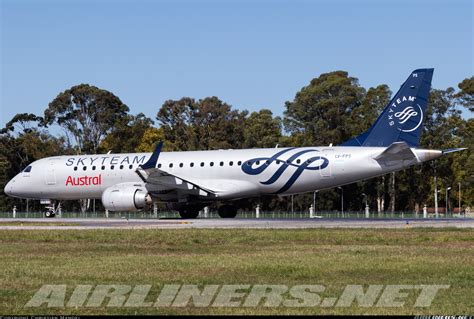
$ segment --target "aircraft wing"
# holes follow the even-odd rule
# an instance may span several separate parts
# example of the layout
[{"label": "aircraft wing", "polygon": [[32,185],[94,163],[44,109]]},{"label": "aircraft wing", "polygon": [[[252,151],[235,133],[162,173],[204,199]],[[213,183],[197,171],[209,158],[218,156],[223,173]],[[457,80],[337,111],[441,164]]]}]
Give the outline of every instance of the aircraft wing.
[{"label": "aircraft wing", "polygon": [[417,161],[417,157],[411,149],[406,142],[394,142],[381,153],[374,158],[379,164],[386,166],[391,166],[401,162],[399,161]]},{"label": "aircraft wing", "polygon": [[211,189],[202,184],[202,182],[198,183],[192,180],[186,179],[156,167],[163,143],[164,142],[160,142],[151,156],[146,163],[137,168],[136,172],[145,183],[147,190],[151,193],[161,197],[178,197],[195,196],[213,198],[220,191]]}]

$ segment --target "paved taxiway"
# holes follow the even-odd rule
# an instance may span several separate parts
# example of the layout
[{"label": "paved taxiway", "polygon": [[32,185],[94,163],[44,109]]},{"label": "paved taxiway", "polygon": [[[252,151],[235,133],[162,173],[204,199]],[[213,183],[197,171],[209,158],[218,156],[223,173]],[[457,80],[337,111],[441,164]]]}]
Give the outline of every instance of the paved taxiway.
[{"label": "paved taxiway", "polygon": [[[447,227],[462,228],[474,228],[474,218],[438,219],[329,219],[325,218],[305,219],[198,219],[191,220],[173,219],[135,219],[131,220],[121,219],[96,219],[58,218],[51,219],[25,218],[18,219],[4,218],[0,218],[0,230],[68,230],[77,229],[81,230],[94,229],[174,229],[205,228],[210,229],[214,228],[227,229],[237,228],[258,229],[292,229],[315,228],[403,228],[424,227],[443,228]],[[12,226],[7,224],[12,222]],[[29,223],[34,223],[34,225],[29,225]]]}]

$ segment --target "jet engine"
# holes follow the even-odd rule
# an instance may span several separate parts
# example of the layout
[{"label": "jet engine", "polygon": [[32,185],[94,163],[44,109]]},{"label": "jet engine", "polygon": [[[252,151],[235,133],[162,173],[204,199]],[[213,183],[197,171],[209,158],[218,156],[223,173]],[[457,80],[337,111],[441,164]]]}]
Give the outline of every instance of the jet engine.
[{"label": "jet engine", "polygon": [[107,210],[112,211],[137,211],[145,208],[147,204],[151,204],[152,200],[145,187],[143,184],[129,183],[120,183],[107,188],[102,194],[102,201],[103,205]]}]

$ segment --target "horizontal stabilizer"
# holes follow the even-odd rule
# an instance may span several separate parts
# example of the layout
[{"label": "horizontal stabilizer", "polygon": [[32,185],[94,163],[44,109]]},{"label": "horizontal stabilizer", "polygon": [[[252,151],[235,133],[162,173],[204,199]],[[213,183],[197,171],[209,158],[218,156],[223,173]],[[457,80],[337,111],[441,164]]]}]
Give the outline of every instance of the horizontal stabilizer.
[{"label": "horizontal stabilizer", "polygon": [[452,153],[465,150],[468,148],[453,148],[451,149],[442,150],[443,155],[445,154]]},{"label": "horizontal stabilizer", "polygon": [[380,154],[374,158],[378,162],[385,165],[390,166],[400,162],[401,161],[410,161],[417,160],[416,156],[406,142],[395,142],[388,147]]}]

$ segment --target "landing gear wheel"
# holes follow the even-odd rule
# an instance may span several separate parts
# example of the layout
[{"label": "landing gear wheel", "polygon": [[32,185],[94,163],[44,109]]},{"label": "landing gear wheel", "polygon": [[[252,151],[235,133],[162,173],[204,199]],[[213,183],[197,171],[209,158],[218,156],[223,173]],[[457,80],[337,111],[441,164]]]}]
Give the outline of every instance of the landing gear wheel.
[{"label": "landing gear wheel", "polygon": [[199,210],[193,209],[181,209],[180,211],[179,209],[179,213],[181,217],[181,218],[186,219],[193,219],[197,218],[199,214]]},{"label": "landing gear wheel", "polygon": [[45,213],[45,217],[50,218],[51,218],[55,217],[55,213],[54,213],[50,211],[46,211]]},{"label": "landing gear wheel", "polygon": [[218,213],[221,218],[235,218],[237,214],[237,209],[235,206],[229,205],[224,205],[218,208]]}]

